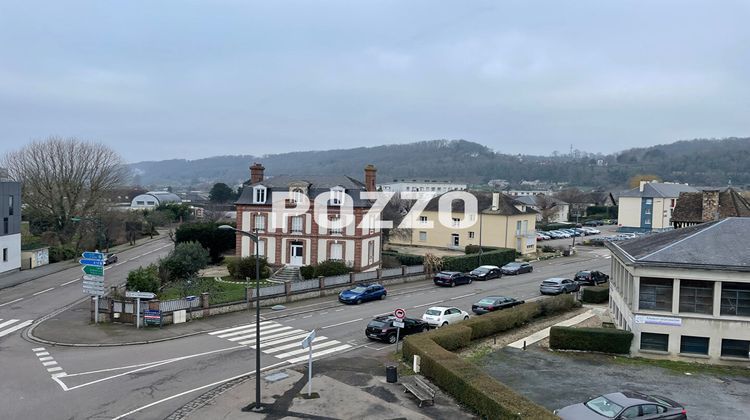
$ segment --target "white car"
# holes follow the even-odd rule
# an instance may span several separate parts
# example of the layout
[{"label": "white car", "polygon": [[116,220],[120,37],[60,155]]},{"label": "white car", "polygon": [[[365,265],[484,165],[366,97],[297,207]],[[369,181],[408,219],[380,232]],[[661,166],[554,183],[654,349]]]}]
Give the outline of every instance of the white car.
[{"label": "white car", "polygon": [[589,233],[586,234],[596,235],[594,234],[599,234],[602,232],[599,230],[594,228],[588,227],[586,227],[581,228],[581,229]]},{"label": "white car", "polygon": [[459,322],[470,318],[467,312],[454,307],[429,307],[422,317],[422,320],[428,323],[432,327],[438,327]]}]

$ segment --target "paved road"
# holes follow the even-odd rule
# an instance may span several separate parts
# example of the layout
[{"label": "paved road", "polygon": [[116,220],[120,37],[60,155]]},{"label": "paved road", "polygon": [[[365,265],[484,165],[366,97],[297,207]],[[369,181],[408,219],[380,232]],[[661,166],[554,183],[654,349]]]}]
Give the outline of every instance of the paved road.
[{"label": "paved road", "polygon": [[[17,380],[0,382],[0,405],[11,408],[5,414],[12,418],[122,418],[145,419],[164,418],[199,394],[229,379],[254,371],[254,325],[247,322],[251,315],[240,313],[225,316],[226,326],[213,332],[171,341],[146,345],[109,348],[47,348],[39,344],[25,342],[15,333],[0,343],[4,373],[8,372]],[[306,354],[297,346],[302,336],[315,328],[319,337],[314,346],[316,356],[333,356],[346,352],[365,355],[390,348],[386,344],[367,341],[363,333],[364,327],[373,316],[391,312],[397,307],[405,308],[409,316],[419,316],[430,306],[445,304],[468,310],[473,302],[485,295],[502,294],[527,299],[538,296],[538,285],[545,277],[570,276],[580,269],[596,269],[608,272],[610,263],[606,249],[581,249],[577,256],[534,263],[535,272],[451,288],[438,288],[428,280],[390,287],[387,300],[351,306],[340,305],[333,296],[294,303],[282,312],[263,310],[262,333],[262,363],[265,368],[304,362]],[[51,285],[47,283],[33,286],[35,292]],[[61,292],[56,289],[33,298],[50,293]],[[60,371],[46,372],[58,366]],[[63,371],[66,376],[54,377]],[[159,251],[149,254],[155,258]]]}]

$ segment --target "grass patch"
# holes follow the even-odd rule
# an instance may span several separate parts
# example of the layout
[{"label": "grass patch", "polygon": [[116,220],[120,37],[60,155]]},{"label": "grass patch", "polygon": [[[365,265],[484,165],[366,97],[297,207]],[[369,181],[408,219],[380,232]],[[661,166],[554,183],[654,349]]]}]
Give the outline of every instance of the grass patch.
[{"label": "grass patch", "polygon": [[[159,299],[166,300],[179,299],[188,296],[199,296],[205,292],[209,293],[209,298],[210,304],[218,304],[232,302],[240,302],[246,300],[245,289],[248,283],[243,282],[233,283],[219,282],[211,277],[205,277],[199,279],[193,284],[178,283],[169,285],[159,293]],[[249,286],[256,286],[253,281]],[[263,281],[260,286],[263,287]]]},{"label": "grass patch", "polygon": [[712,376],[737,376],[750,377],[750,369],[738,366],[712,365],[700,363],[680,361],[654,359],[650,359],[639,357],[627,358],[629,357],[616,357],[612,359],[615,363],[626,365],[633,365],[640,366],[657,367],[680,374],[687,372],[695,374],[696,373],[704,374]]},{"label": "grass patch", "polygon": [[470,351],[465,357],[465,359],[472,363],[476,364],[483,360],[486,357],[493,352],[492,346],[485,344],[484,345],[480,345]]}]

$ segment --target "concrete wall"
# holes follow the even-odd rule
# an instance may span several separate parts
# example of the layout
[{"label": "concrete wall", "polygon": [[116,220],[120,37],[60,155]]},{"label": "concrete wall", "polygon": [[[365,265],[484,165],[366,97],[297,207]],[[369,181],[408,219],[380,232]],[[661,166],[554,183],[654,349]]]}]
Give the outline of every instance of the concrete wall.
[{"label": "concrete wall", "polygon": [[[6,235],[0,235],[0,274],[21,269],[21,237],[20,232],[16,234]],[[7,256],[7,261],[3,260],[4,251]]]},{"label": "concrete wall", "polygon": [[641,197],[620,197],[618,204],[618,224],[624,227],[641,228]]}]

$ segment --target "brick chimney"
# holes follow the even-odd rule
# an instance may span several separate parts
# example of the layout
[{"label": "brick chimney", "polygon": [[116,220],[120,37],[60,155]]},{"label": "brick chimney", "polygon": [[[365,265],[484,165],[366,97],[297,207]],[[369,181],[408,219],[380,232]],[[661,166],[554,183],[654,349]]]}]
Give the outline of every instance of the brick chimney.
[{"label": "brick chimney", "polygon": [[702,193],[702,222],[708,222],[712,221],[719,220],[719,190],[703,190]]},{"label": "brick chimney", "polygon": [[264,180],[264,167],[260,164],[256,162],[250,168],[250,183],[253,184],[261,182]]},{"label": "brick chimney", "polygon": [[376,192],[376,169],[374,165],[370,164],[364,168],[365,177],[364,181],[367,192]]}]

